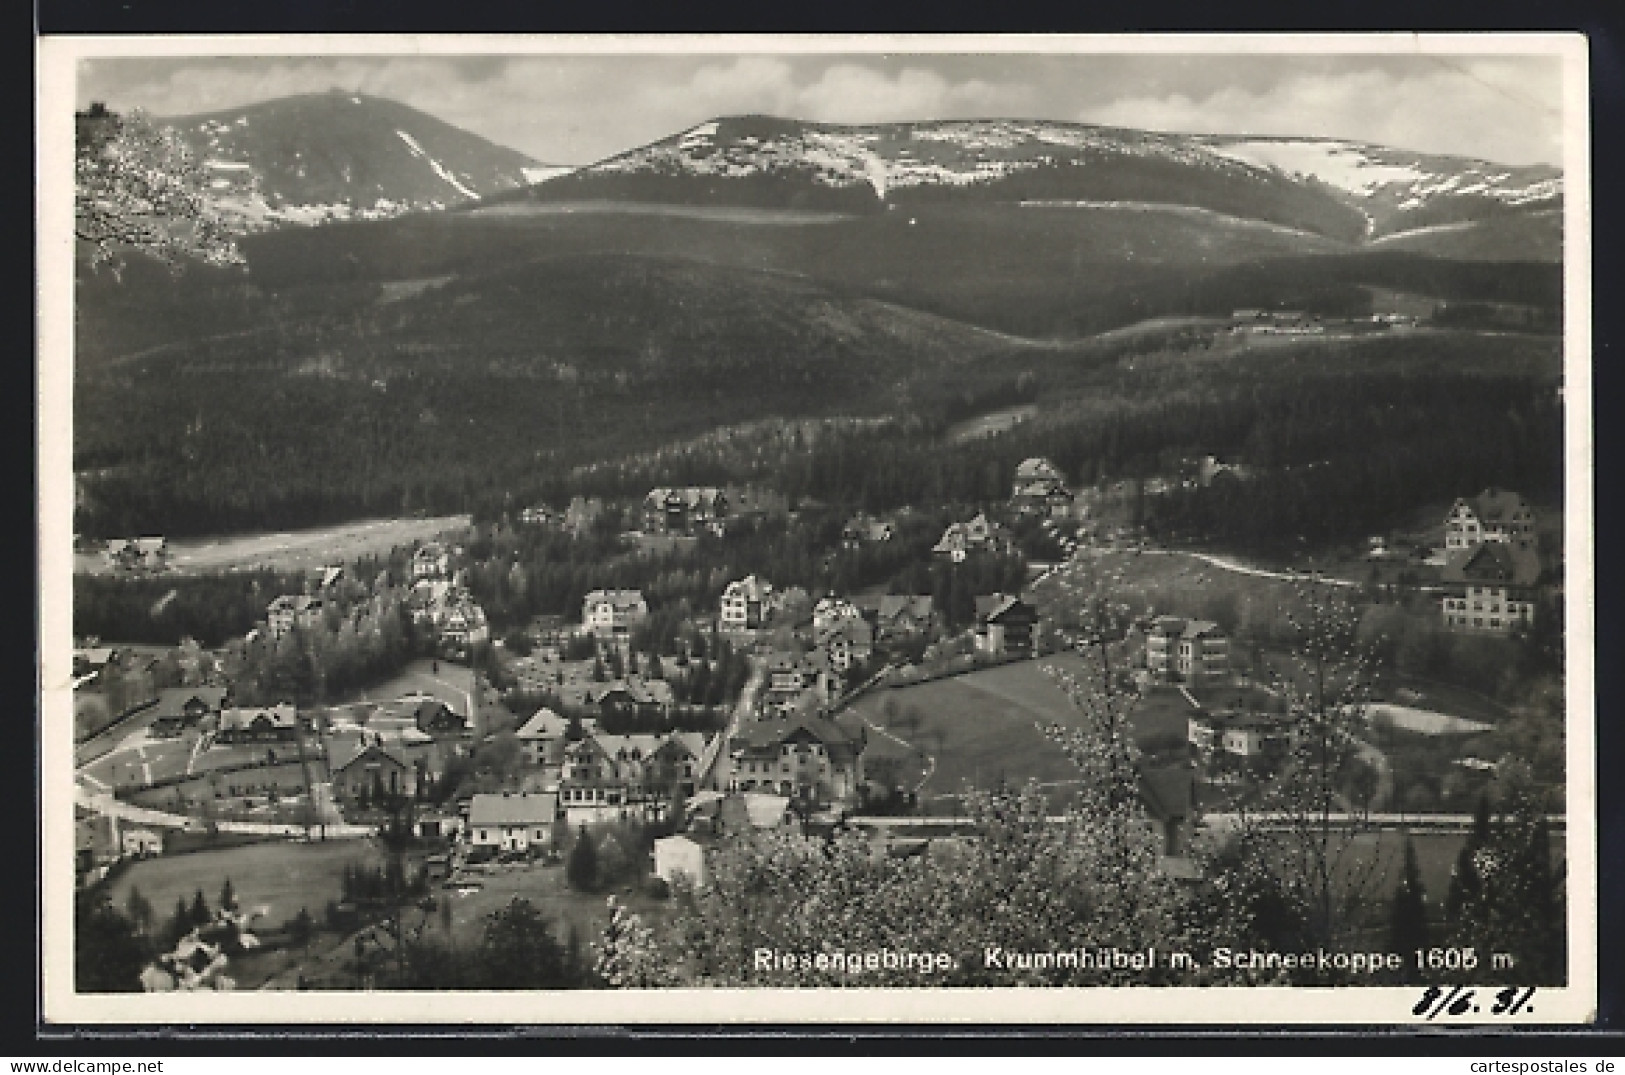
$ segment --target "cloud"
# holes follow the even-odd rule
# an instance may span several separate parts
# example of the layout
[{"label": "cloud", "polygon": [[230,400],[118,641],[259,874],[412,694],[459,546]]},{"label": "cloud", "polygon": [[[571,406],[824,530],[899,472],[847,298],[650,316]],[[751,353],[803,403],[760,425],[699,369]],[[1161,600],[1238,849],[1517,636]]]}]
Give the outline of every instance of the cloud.
[{"label": "cloud", "polygon": [[1126,97],[1079,111],[1079,119],[1104,124],[1201,133],[1339,137],[1437,153],[1471,156],[1508,164],[1561,161],[1561,82],[1556,64],[1535,65],[1519,60],[1441,58],[1426,69],[1407,75],[1376,69],[1329,74],[1295,74],[1263,89],[1224,88],[1202,96],[1179,93]]},{"label": "cloud", "polygon": [[1002,114],[1027,105],[1031,96],[1030,88],[1010,83],[999,83],[976,79],[954,82],[935,71],[909,66],[892,75],[864,65],[844,63],[828,66],[817,81],[799,91],[800,114],[806,118],[835,122],[855,123],[952,118],[977,118]]},{"label": "cloud", "polygon": [[1069,119],[1170,130],[1342,137],[1513,163],[1559,159],[1560,78],[1555,60],[1525,57],[1347,56],[1115,56],[788,55],[358,56],[149,58],[87,61],[81,70],[79,101],[104,100],[115,108],[142,106],[162,116],[225,110],[276,97],[336,88],[397,99],[458,126],[552,163],[587,163],[657,139],[721,114],[762,113],[840,123],[995,117]]}]

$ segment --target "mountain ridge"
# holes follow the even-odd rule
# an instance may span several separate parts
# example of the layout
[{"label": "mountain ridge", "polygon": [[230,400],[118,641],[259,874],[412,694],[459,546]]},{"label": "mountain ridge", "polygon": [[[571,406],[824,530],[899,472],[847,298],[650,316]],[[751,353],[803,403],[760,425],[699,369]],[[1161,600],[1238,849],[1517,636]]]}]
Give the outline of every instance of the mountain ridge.
[{"label": "mountain ridge", "polygon": [[393,99],[334,91],[277,98],[241,107],[160,119],[180,132],[200,159],[216,206],[242,233],[280,226],[352,219],[379,219],[471,201],[553,176],[559,170]]},{"label": "mountain ridge", "polygon": [[[1470,158],[1417,152],[1347,139],[1165,133],[1105,125],[1023,119],[908,121],[880,124],[833,124],[756,114],[714,118],[609,157],[524,193],[539,198],[646,193],[657,178],[674,189],[676,200],[783,199],[809,205],[876,211],[887,205],[940,197],[1091,199],[1134,196],[1263,219],[1348,241],[1561,204],[1561,171],[1548,165],[1511,166]],[[765,190],[771,180],[799,188],[791,194]]]}]

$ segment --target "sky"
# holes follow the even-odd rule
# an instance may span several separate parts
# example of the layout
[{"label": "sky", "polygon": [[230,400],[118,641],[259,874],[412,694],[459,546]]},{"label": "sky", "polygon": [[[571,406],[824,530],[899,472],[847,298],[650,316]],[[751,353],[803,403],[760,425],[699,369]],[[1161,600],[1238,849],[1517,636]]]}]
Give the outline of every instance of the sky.
[{"label": "sky", "polygon": [[758,113],[837,123],[996,117],[1073,121],[1183,132],[1335,137],[1511,164],[1561,163],[1561,66],[1556,56],[1377,54],[1096,54],[780,53],[604,55],[351,55],[102,58],[82,61],[77,84],[78,107],[100,100],[116,110],[140,107],[163,117],[221,110],[292,94],[339,89],[395,99],[549,164],[586,164],[662,138],[719,115]]}]

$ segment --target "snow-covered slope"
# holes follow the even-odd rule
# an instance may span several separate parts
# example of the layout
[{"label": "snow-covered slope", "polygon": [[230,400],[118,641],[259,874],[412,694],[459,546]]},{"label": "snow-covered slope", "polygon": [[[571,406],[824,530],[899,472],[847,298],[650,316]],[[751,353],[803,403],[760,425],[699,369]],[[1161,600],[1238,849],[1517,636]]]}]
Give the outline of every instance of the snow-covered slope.
[{"label": "snow-covered slope", "polygon": [[225,112],[165,120],[189,140],[206,169],[218,203],[245,231],[338,219],[389,217],[413,210],[442,208],[526,185],[530,173],[547,166],[397,102],[374,97],[334,92],[283,98]]},{"label": "snow-covered slope", "polygon": [[1235,173],[1258,171],[1258,167],[1179,136],[1039,121],[954,121],[843,127],[751,116],[709,121],[680,134],[604,161],[591,169],[604,174],[680,170],[699,175],[741,177],[763,171],[806,170],[815,181],[835,187],[867,182],[881,198],[898,189],[931,184],[961,186],[988,182],[1055,164],[1079,162],[1089,155],[1139,157]]},{"label": "snow-covered slope", "polygon": [[716,119],[593,165],[536,191],[540,197],[608,196],[720,201],[738,198],[766,203],[831,204],[839,194],[843,207],[961,199],[1007,202],[1124,200],[1207,209],[1356,242],[1396,231],[1536,207],[1550,208],[1561,195],[1561,175],[1555,168],[1516,168],[1340,141],[1238,138],[1160,133],[1059,122],[1016,120],[952,121],[847,126],[750,116]]},{"label": "snow-covered slope", "polygon": [[1542,210],[1552,208],[1562,197],[1561,170],[1548,166],[1508,166],[1475,159],[1423,154],[1393,148],[1341,140],[1269,138],[1239,139],[1216,138],[1208,140],[1216,151],[1237,160],[1316,180],[1344,193],[1371,221],[1372,234],[1381,235],[1462,222],[1508,210]]}]

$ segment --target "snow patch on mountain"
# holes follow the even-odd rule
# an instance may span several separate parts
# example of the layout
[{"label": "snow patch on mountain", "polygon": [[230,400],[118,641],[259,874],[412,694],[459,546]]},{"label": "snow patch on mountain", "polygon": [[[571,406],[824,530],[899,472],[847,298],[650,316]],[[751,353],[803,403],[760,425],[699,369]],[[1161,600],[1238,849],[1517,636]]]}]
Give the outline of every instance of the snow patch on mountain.
[{"label": "snow patch on mountain", "polygon": [[882,198],[889,189],[931,184],[960,186],[992,181],[1018,172],[1064,163],[1086,165],[1090,156],[1146,156],[1224,170],[1261,170],[1262,166],[1218,153],[1206,146],[1178,136],[1032,121],[954,121],[874,127],[842,127],[800,123],[766,137],[745,133],[728,138],[723,123],[712,120],[673,137],[594,165],[591,171],[617,173],[674,171],[731,178],[791,169],[810,171],[815,181],[831,186],[871,185]]},{"label": "snow patch on mountain", "polygon": [[479,195],[459,181],[457,177],[426,152],[411,135],[397,128],[396,133],[414,155],[426,161],[438,176],[453,187],[465,198],[477,200]]},{"label": "snow patch on mountain", "polygon": [[558,165],[521,166],[521,173],[525,183],[530,184],[545,182],[551,179],[574,173],[578,169],[574,166]]},{"label": "snow patch on mountain", "polygon": [[1511,206],[1557,197],[1562,191],[1561,178],[1520,178],[1504,166],[1453,158],[1445,161],[1399,150],[1328,139],[1246,139],[1217,141],[1213,149],[1219,154],[1293,175],[1309,177],[1362,199],[1389,196],[1401,210],[1419,209],[1436,197],[1470,195],[1495,198]]},{"label": "snow patch on mountain", "polygon": [[1270,140],[1261,140],[1225,144],[1214,147],[1217,153],[1237,160],[1294,174],[1314,177],[1327,184],[1352,194],[1368,198],[1383,186],[1402,183],[1419,183],[1426,175],[1412,165],[1379,163],[1360,151],[1359,147],[1344,143],[1312,141],[1299,142]]}]

